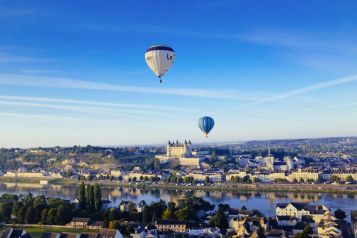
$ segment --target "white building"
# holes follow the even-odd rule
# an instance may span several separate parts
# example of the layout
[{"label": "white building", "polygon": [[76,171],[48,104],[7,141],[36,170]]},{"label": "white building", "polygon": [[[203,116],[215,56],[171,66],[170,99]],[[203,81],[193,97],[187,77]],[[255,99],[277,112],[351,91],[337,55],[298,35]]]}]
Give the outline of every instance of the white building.
[{"label": "white building", "polygon": [[201,159],[202,158],[197,156],[193,156],[192,151],[192,144],[190,140],[188,141],[184,140],[186,141],[183,143],[179,143],[178,141],[174,142],[168,141],[167,145],[166,146],[166,155],[157,155],[156,158],[163,164],[172,161],[177,160],[181,166],[185,166],[198,168],[200,165]]},{"label": "white building", "polygon": [[299,220],[301,220],[303,216],[311,216],[317,225],[320,222],[324,215],[327,211],[330,211],[330,209],[324,205],[309,205],[309,203],[307,203],[289,202],[291,203],[278,203],[276,206],[276,215],[279,216],[286,216],[295,217]]}]

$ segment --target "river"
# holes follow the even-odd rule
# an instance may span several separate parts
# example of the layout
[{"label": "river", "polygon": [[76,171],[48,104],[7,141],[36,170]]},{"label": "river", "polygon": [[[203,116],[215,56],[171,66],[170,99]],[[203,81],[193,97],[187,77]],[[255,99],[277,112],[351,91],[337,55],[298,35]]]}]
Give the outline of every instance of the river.
[{"label": "river", "polygon": [[[203,191],[197,190],[193,191],[160,189],[124,188],[102,187],[102,194],[103,198],[111,202],[110,206],[117,206],[123,200],[130,200],[136,202],[144,200],[148,203],[162,199],[166,201],[171,201],[175,202],[179,199],[189,195],[195,195],[203,198],[213,204],[226,203],[233,207],[239,208],[244,205],[249,209],[258,209],[267,216],[274,216],[276,203],[293,201],[298,202],[309,202],[312,204],[324,204],[331,208],[333,211],[339,208],[345,211],[349,221],[350,217],[350,210],[357,210],[357,195],[353,194],[339,194],[317,193],[304,193],[282,192],[240,192]],[[44,195],[47,197],[56,197],[66,199],[73,201],[78,195],[78,186],[29,184],[17,183],[0,183],[0,194],[8,193],[15,194],[26,194],[30,192],[35,195]]]}]

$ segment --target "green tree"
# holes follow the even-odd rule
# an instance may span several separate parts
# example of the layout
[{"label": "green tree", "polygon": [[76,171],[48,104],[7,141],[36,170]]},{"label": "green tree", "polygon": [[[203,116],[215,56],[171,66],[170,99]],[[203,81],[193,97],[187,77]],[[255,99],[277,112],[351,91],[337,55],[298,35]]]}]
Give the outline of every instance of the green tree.
[{"label": "green tree", "polygon": [[21,224],[22,224],[26,221],[25,220],[26,207],[22,206],[18,211],[17,216],[17,222]]},{"label": "green tree", "polygon": [[205,179],[205,183],[208,184],[210,183],[210,180],[209,176],[206,176]]},{"label": "green tree", "polygon": [[351,176],[353,175],[348,175],[346,178],[346,182],[353,183],[354,181],[353,177]]},{"label": "green tree", "polygon": [[11,219],[10,218],[12,211],[12,203],[8,202],[3,202],[5,203],[0,203],[0,222],[7,222]]},{"label": "green tree", "polygon": [[56,210],[56,224],[60,225],[64,225],[68,223],[72,219],[71,212],[70,208],[69,207],[64,205],[60,205]]},{"label": "green tree", "polygon": [[337,175],[332,175],[330,179],[331,182],[334,182],[339,183],[341,181],[340,177],[336,176]]},{"label": "green tree", "polygon": [[81,209],[85,209],[86,207],[86,192],[84,182],[82,182],[79,189],[79,208]]},{"label": "green tree", "polygon": [[173,218],[173,214],[171,210],[168,208],[167,207],[163,213],[162,218],[162,219],[166,220],[171,219]]},{"label": "green tree", "polygon": [[94,194],[95,198],[95,210],[98,211],[102,208],[102,198],[100,186],[97,184],[95,184]]},{"label": "green tree", "polygon": [[89,198],[90,210],[93,211],[95,210],[95,197],[94,190],[94,186],[91,186],[90,184],[89,191]]},{"label": "green tree", "polygon": [[260,224],[257,232],[257,233],[259,237],[265,237],[265,231],[264,226],[263,228]]},{"label": "green tree", "polygon": [[149,222],[150,216],[149,218],[150,214],[150,210],[149,206],[145,206],[142,214],[142,220],[144,224],[147,224]]},{"label": "green tree", "polygon": [[226,216],[222,208],[220,208],[217,213],[213,218],[212,224],[221,229],[225,229],[228,228],[228,221]]},{"label": "green tree", "polygon": [[25,216],[25,223],[28,224],[32,224],[33,222],[34,212],[34,208],[33,206],[29,206],[26,211]]},{"label": "green tree", "polygon": [[40,220],[41,224],[47,224],[48,222],[48,213],[49,209],[44,209],[41,213],[41,218]]},{"label": "green tree", "polygon": [[179,220],[184,221],[189,220],[195,217],[195,215],[194,211],[187,206],[184,207],[179,209],[175,211],[174,216]]},{"label": "green tree", "polygon": [[47,219],[47,223],[51,225],[55,225],[57,222],[57,210],[56,208],[52,208],[50,209],[49,210]]},{"label": "green tree", "polygon": [[337,209],[334,213],[334,215],[337,219],[342,220],[343,220],[347,217],[345,213],[346,212],[340,209]]}]

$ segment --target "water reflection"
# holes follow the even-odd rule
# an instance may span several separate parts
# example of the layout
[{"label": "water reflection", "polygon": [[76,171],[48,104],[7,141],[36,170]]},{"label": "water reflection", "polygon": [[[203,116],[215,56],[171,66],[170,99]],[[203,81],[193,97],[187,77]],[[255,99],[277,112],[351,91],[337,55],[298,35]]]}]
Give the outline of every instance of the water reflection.
[{"label": "water reflection", "polygon": [[[245,206],[251,209],[257,209],[261,211],[266,215],[271,216],[275,214],[275,207],[276,203],[293,201],[300,202],[321,203],[325,204],[334,210],[340,208],[346,211],[349,216],[349,210],[357,210],[357,204],[356,195],[350,194],[332,194],[310,193],[284,192],[252,192],[234,191],[230,192],[212,191],[197,191],[170,189],[171,190],[152,188],[153,189],[145,188],[122,188],[104,187],[102,190],[103,198],[111,201],[111,206],[117,206],[123,200],[130,200],[136,202],[143,200],[149,203],[162,199],[166,201],[176,202],[186,196],[193,195],[203,198],[214,204],[226,203],[233,207],[240,207]],[[6,183],[0,183],[0,194],[6,193],[21,194],[26,194],[30,192],[36,195],[44,195],[48,197],[59,197],[64,199],[73,200],[78,196],[78,186],[54,185],[26,184]]]}]

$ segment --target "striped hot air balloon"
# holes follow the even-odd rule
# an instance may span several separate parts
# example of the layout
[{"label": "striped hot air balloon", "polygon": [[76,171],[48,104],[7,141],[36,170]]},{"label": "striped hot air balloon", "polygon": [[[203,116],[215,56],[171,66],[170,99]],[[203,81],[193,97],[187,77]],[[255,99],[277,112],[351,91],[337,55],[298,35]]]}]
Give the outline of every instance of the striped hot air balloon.
[{"label": "striped hot air balloon", "polygon": [[215,123],[213,119],[214,118],[212,118],[208,116],[204,116],[199,119],[198,124],[199,128],[203,131],[206,137],[207,137],[209,132],[213,129]]},{"label": "striped hot air balloon", "polygon": [[175,54],[173,49],[170,47],[162,45],[155,45],[157,46],[152,46],[147,49],[145,53],[145,58],[146,62],[149,67],[160,79],[160,84],[162,81],[161,77],[167,72],[174,62],[175,58]]}]

